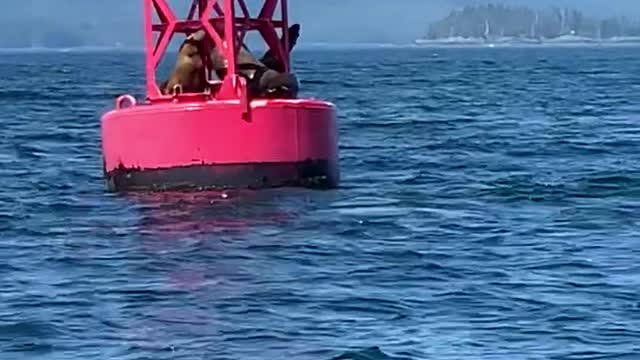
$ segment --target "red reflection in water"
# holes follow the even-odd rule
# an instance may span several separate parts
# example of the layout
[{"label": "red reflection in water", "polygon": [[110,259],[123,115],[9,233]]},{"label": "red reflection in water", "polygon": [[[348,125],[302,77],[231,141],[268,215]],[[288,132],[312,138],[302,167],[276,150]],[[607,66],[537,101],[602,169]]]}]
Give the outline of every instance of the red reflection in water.
[{"label": "red reflection in water", "polygon": [[246,190],[242,191],[173,192],[131,194],[131,199],[138,204],[141,217],[139,231],[144,234],[157,236],[161,238],[189,237],[200,234],[209,234],[242,235],[251,232],[254,227],[268,225],[283,225],[296,219],[298,215],[291,211],[286,211],[279,207],[281,198],[272,194]]},{"label": "red reflection in water", "polygon": [[277,238],[272,237],[267,240],[262,236],[250,236],[265,226],[283,228],[297,219],[306,206],[300,204],[301,199],[305,202],[306,197],[294,190],[264,191],[228,191],[135,193],[126,195],[134,203],[139,216],[137,231],[140,236],[139,244],[145,252],[159,259],[180,260],[180,266],[172,265],[165,269],[167,279],[171,287],[188,291],[192,291],[215,285],[217,279],[222,281],[231,274],[241,273],[242,261],[233,265],[220,263],[201,263],[191,253],[206,254],[210,258],[240,249],[257,241],[281,241]]},{"label": "red reflection in water", "polygon": [[[258,291],[269,291],[269,284],[261,277],[268,275],[253,268],[254,254],[248,253],[251,246],[257,243],[287,241],[277,236],[271,237],[259,235],[260,227],[283,228],[288,226],[308,209],[309,196],[294,190],[275,191],[223,191],[189,192],[135,193],[125,195],[133,203],[139,217],[138,225],[135,229],[141,236],[134,246],[141,246],[144,256],[157,259],[155,267],[142,269],[137,266],[131,266],[135,270],[130,275],[133,283],[162,290],[168,288],[189,293],[188,298],[197,299],[202,304],[214,304],[228,298],[243,299]],[[225,325],[221,321],[222,316],[211,306],[205,310],[175,305],[160,306],[155,303],[145,307],[146,319],[130,327],[134,329],[147,328],[149,332],[127,334],[132,342],[153,346],[159,345],[152,341],[158,332],[210,335],[217,333]]]}]

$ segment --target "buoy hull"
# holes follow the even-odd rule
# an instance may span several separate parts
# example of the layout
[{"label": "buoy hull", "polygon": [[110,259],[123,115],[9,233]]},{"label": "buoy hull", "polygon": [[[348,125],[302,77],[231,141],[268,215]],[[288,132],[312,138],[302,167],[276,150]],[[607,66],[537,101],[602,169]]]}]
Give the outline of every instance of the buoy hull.
[{"label": "buoy hull", "polygon": [[334,106],[327,102],[312,100],[253,100],[249,110],[238,101],[216,101],[181,102],[134,106],[109,112],[103,116],[101,124],[104,171],[108,189],[112,191],[165,190],[226,188],[257,188],[290,186],[324,188],[336,188],[340,177],[338,163],[336,115]]}]

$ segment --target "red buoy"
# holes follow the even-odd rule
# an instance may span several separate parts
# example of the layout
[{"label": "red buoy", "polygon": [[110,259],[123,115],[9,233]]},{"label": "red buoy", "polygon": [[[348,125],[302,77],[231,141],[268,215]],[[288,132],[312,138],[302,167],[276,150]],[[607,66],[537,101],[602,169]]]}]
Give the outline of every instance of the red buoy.
[{"label": "red buoy", "polygon": [[[289,32],[286,0],[265,0],[259,15],[255,18],[250,15],[244,0],[193,0],[187,19],[178,19],[165,0],[144,0],[146,63],[146,100],[139,104],[131,95],[124,95],[117,99],[115,109],[103,115],[101,125],[104,171],[108,189],[114,191],[230,188],[257,188],[287,186],[335,188],[339,182],[336,117],[335,105],[325,101],[297,98],[297,89],[289,73]],[[183,79],[178,76],[166,81],[163,86],[173,85],[169,91],[158,86],[155,70],[175,33],[188,35],[184,51],[189,71],[175,70],[190,79],[174,85],[172,79]],[[258,31],[265,42],[277,67],[268,68],[265,63],[253,61],[248,67],[242,56],[244,37],[248,31]],[[161,23],[152,24],[152,12],[155,8]],[[281,20],[273,20],[279,3],[281,11]],[[236,4],[242,9],[243,16],[235,16]],[[268,75],[273,79],[290,79],[283,82],[269,81]],[[160,32],[157,42],[153,41],[153,32]],[[277,29],[281,29],[282,37],[278,38]]]}]

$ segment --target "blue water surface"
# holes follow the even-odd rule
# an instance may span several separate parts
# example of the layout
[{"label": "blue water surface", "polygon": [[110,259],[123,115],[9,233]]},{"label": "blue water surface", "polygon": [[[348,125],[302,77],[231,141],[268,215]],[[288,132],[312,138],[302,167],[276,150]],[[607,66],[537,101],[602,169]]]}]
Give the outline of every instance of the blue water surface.
[{"label": "blue water surface", "polygon": [[334,191],[283,189],[253,192],[245,191],[116,195],[104,192],[100,146],[99,118],[121,93],[143,94],[142,54],[138,52],[0,52],[0,333],[0,359],[285,359],[308,360],[353,359],[640,359],[640,60],[638,48],[497,49],[377,49],[296,51],[294,61],[305,95],[331,100],[339,108],[342,187]]}]

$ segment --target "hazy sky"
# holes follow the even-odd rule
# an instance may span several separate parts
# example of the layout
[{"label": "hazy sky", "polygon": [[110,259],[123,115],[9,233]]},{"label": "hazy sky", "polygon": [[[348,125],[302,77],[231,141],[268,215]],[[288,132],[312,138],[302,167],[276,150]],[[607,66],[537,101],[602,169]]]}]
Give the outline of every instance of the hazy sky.
[{"label": "hazy sky", "polygon": [[410,41],[422,34],[426,29],[428,22],[443,16],[456,6],[477,3],[525,4],[531,6],[560,5],[566,5],[582,9],[587,13],[599,15],[608,14],[631,14],[640,16],[640,0],[504,0],[500,1],[458,0],[289,0],[291,11],[294,19],[301,22],[307,31],[308,39],[313,40],[320,39],[324,36],[332,40],[336,40],[343,36],[348,40],[366,40],[371,37],[382,41]]},{"label": "hazy sky", "polygon": [[[300,42],[337,41],[351,42],[358,41],[399,42],[410,41],[423,34],[429,21],[439,18],[456,6],[475,3],[500,2],[507,4],[525,4],[530,6],[565,5],[578,8],[589,14],[604,15],[622,14],[640,18],[640,0],[504,0],[500,1],[460,0],[289,0],[291,20],[302,24],[303,34]],[[98,31],[106,39],[116,39],[125,43],[139,43],[141,39],[140,27],[142,20],[140,14],[142,0],[26,0],[22,1],[4,1],[4,8],[0,16],[0,22],[7,18],[16,21],[25,20],[65,23],[64,14],[77,15],[63,25],[80,29],[82,25],[91,27],[94,34],[98,26],[111,25]],[[246,0],[251,4],[259,4],[261,0]],[[179,3],[185,3],[189,0],[170,0]],[[85,13],[84,17],[76,16]]]}]

